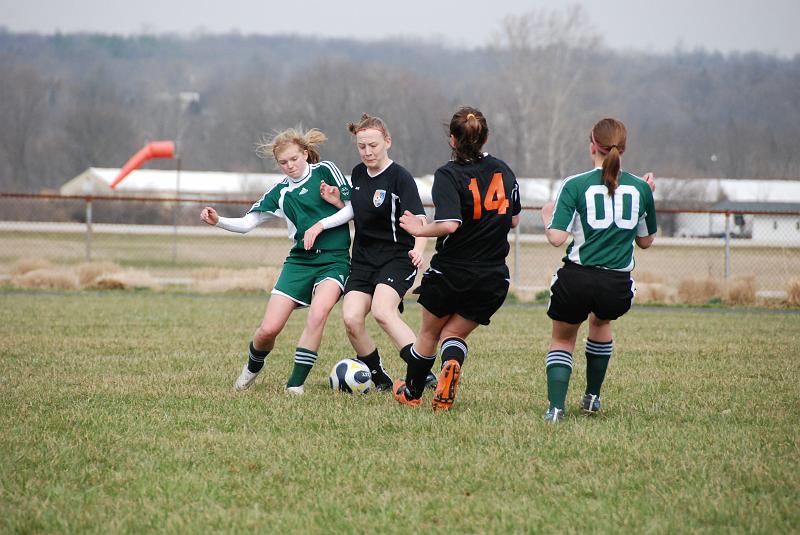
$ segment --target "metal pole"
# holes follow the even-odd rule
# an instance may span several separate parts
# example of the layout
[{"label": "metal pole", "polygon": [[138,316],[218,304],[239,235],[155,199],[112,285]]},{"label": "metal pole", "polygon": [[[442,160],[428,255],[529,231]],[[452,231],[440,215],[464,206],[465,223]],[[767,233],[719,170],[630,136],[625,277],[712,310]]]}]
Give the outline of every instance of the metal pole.
[{"label": "metal pole", "polygon": [[725,231],[724,235],[725,243],[725,279],[728,279],[730,275],[730,213],[726,211],[725,218]]},{"label": "metal pole", "polygon": [[177,260],[177,226],[178,214],[180,206],[179,198],[180,194],[180,184],[181,162],[180,154],[177,158],[176,181],[176,199],[173,210],[173,236],[172,259],[173,264],[175,264]]},{"label": "metal pole", "polygon": [[92,202],[91,197],[86,197],[86,206],[85,210],[86,216],[86,261],[91,263],[92,235]]}]

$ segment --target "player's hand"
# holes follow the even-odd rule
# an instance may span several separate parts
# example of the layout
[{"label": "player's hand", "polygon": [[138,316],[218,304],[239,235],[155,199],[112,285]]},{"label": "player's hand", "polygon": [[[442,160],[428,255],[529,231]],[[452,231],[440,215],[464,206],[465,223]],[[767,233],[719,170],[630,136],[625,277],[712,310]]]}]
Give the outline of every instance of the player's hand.
[{"label": "player's hand", "polygon": [[340,190],[336,187],[330,185],[321,180],[320,185],[320,195],[322,199],[338,208],[344,208],[344,203],[341,198]]},{"label": "player's hand", "polygon": [[413,249],[408,252],[408,254],[410,259],[415,268],[419,268],[422,266],[424,259],[423,255],[419,252]]},{"label": "player's hand", "polygon": [[418,236],[422,229],[423,225],[423,220],[419,217],[406,210],[400,218],[400,226],[406,231],[413,236]]},{"label": "player's hand", "polygon": [[317,237],[324,229],[321,223],[317,221],[317,223],[307,230],[304,235],[304,248],[309,251],[313,246]]},{"label": "player's hand", "polygon": [[201,212],[201,219],[206,223],[210,225],[216,225],[219,221],[219,217],[217,213],[214,208],[210,207],[205,207]]},{"label": "player's hand", "polygon": [[643,178],[650,188],[651,192],[655,192],[656,188],[656,184],[654,180],[654,174],[651,172],[647,172],[643,177]]},{"label": "player's hand", "polygon": [[554,205],[555,207],[554,201],[549,201],[544,204],[541,210],[541,217],[545,227],[549,225],[552,220],[554,209]]}]

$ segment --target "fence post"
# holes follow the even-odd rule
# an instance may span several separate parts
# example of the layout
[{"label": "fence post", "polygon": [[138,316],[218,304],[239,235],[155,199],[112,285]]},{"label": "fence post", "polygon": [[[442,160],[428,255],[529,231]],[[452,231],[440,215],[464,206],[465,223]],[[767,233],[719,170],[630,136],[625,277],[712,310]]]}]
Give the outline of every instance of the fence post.
[{"label": "fence post", "polygon": [[176,178],[176,189],[175,194],[176,198],[173,209],[173,233],[172,256],[172,262],[174,265],[177,261],[178,222],[178,216],[180,208],[180,204],[179,200],[180,196],[180,185],[181,163],[181,158],[179,154],[177,157]]},{"label": "fence post", "polygon": [[91,258],[92,254],[91,250],[92,234],[92,197],[86,197],[86,206],[85,210],[86,218],[86,261],[91,263]]},{"label": "fence post", "polygon": [[725,216],[725,231],[724,235],[725,243],[725,279],[728,279],[730,275],[730,213],[726,211]]}]

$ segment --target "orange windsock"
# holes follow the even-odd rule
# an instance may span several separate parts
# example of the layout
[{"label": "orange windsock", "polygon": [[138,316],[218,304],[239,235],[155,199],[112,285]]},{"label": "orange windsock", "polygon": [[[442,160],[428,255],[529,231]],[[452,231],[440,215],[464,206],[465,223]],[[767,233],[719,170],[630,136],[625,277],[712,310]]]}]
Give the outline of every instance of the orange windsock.
[{"label": "orange windsock", "polygon": [[129,173],[136,169],[144,162],[156,158],[172,158],[175,153],[175,143],[172,141],[155,141],[149,143],[141,149],[132,157],[126,162],[118,175],[110,185],[110,188],[114,189],[118,183],[122,181]]}]

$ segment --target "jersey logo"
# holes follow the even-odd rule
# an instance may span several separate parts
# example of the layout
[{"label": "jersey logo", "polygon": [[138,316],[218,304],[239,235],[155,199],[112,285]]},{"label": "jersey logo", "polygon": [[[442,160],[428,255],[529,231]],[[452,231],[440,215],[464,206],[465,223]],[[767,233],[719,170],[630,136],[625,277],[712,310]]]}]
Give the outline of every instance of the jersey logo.
[{"label": "jersey logo", "polygon": [[376,208],[381,206],[384,201],[386,197],[386,191],[384,190],[376,190],[373,197],[373,203]]},{"label": "jersey logo", "polygon": [[299,193],[299,195],[302,195],[308,192],[308,190],[304,187],[302,187]]}]

